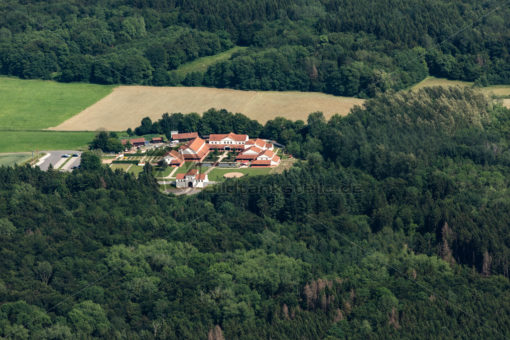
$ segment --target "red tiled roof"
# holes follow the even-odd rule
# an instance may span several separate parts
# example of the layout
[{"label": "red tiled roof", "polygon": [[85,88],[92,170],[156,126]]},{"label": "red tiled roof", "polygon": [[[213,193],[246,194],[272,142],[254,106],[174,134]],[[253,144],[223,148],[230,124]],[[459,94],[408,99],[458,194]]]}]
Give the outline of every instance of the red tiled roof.
[{"label": "red tiled roof", "polygon": [[176,175],[176,179],[184,179],[185,178],[185,174],[181,173]]},{"label": "red tiled roof", "polygon": [[162,142],[163,140],[163,138],[161,137],[154,137],[150,140],[153,142]]},{"label": "red tiled roof", "polygon": [[266,143],[265,147],[268,149],[273,147],[273,144],[271,143]]},{"label": "red tiled roof", "polygon": [[269,160],[265,161],[267,160],[255,160],[251,162],[251,165],[254,166],[269,166],[271,165],[271,161]]},{"label": "red tiled roof", "polygon": [[239,154],[236,158],[236,160],[252,160],[257,158],[258,156],[257,154],[253,155]]},{"label": "red tiled roof", "polygon": [[247,141],[245,140],[249,137],[247,135],[243,134],[236,134],[231,132],[227,134],[212,134],[209,136],[209,140],[212,141],[220,141],[228,137],[229,138],[235,141]]},{"label": "red tiled roof", "polygon": [[174,134],[170,137],[175,140],[182,139],[191,139],[199,137],[197,132],[190,132],[188,133],[180,133]]},{"label": "red tiled roof", "polygon": [[253,145],[257,146],[261,148],[264,148],[266,146],[266,142],[259,138],[255,139],[251,139],[246,142],[246,145]]},{"label": "red tiled roof", "polygon": [[199,171],[198,169],[190,169],[186,174],[186,176],[194,176],[198,175]]},{"label": "red tiled roof", "polygon": [[242,144],[208,144],[209,148],[214,149],[222,149],[226,147],[228,147],[231,149],[240,149],[240,150],[244,149],[244,145]]},{"label": "red tiled roof", "polygon": [[199,174],[197,177],[198,180],[205,180],[206,178],[206,174]]},{"label": "red tiled roof", "polygon": [[262,156],[266,156],[270,158],[273,158],[275,154],[274,153],[274,152],[270,150],[266,150],[258,155],[259,157]]},{"label": "red tiled roof", "polygon": [[276,155],[275,154],[272,160],[272,161],[277,162],[281,161],[280,160],[280,157]]},{"label": "red tiled roof", "polygon": [[206,155],[209,151],[209,148],[207,144],[198,152],[197,156],[198,155],[201,158]]},{"label": "red tiled roof", "polygon": [[174,150],[170,150],[172,151],[166,153],[164,156],[165,157],[169,156],[173,158],[170,163],[172,165],[179,165],[183,162],[184,162],[183,156],[178,152]]},{"label": "red tiled roof", "polygon": [[142,137],[140,138],[131,139],[129,140],[125,139],[121,140],[122,145],[126,145],[128,142],[133,145],[133,144],[138,143],[144,143],[146,142],[144,138]]},{"label": "red tiled roof", "polygon": [[164,155],[164,157],[169,156],[171,156],[175,158],[180,158],[181,160],[182,156],[179,152],[176,151],[176,150],[172,150],[168,152]]},{"label": "red tiled roof", "polygon": [[197,151],[203,146],[201,145],[205,144],[205,141],[199,137],[196,137],[196,138],[187,143],[186,146],[195,152],[199,152]]},{"label": "red tiled roof", "polygon": [[[238,159],[249,159],[249,160],[257,158],[258,156],[263,150],[255,146],[252,146],[241,153],[235,158]],[[248,154],[248,151],[252,151],[256,153],[254,154]]]},{"label": "red tiled roof", "polygon": [[145,140],[145,138],[141,137],[143,138],[140,138],[130,139],[130,143],[132,144],[139,143],[143,143],[147,142]]}]

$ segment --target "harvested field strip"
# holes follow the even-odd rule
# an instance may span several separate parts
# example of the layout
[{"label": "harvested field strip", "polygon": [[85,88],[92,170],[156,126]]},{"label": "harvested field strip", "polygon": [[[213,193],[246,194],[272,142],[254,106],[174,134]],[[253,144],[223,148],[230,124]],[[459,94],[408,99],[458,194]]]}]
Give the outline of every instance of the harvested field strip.
[{"label": "harvested field strip", "polygon": [[148,116],[155,120],[161,118],[162,114],[177,112],[188,113],[193,112],[202,113],[211,108],[224,109],[234,112],[240,112],[262,123],[279,116],[294,120],[306,120],[310,112],[322,111],[327,118],[336,113],[343,115],[348,114],[353,106],[363,104],[364,100],[355,98],[343,97],[338,97],[321,93],[301,92],[242,91],[237,90],[195,87],[158,87],[136,86],[121,86],[114,89],[112,93],[75,116],[55,127],[51,130],[81,131],[85,130],[94,131],[100,129],[119,131],[138,126],[142,118]]}]

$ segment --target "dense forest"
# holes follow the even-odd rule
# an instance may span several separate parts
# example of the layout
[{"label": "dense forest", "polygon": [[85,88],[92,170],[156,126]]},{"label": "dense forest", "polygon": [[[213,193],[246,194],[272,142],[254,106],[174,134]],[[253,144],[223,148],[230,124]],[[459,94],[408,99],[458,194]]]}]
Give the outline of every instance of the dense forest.
[{"label": "dense forest", "polygon": [[[56,0],[52,1],[30,0],[3,0],[0,5],[0,73],[25,78],[55,79],[63,82],[80,81],[104,84],[198,85],[244,89],[320,91],[337,95],[371,97],[380,92],[408,87],[429,75],[472,81],[478,84],[510,84],[510,8],[503,3],[491,1],[457,0],[408,1],[394,0],[361,1],[343,0],[226,0],[219,1],[182,0]],[[181,76],[173,70],[186,62],[225,51],[234,46],[247,46],[226,60],[214,64],[205,72],[194,72]]]},{"label": "dense forest", "polygon": [[[510,111],[472,90],[431,88],[414,93],[388,94],[376,97],[347,117],[335,116],[328,121],[319,113],[310,114],[307,123],[275,119],[262,126],[250,126],[241,115],[227,115],[226,130],[240,118],[239,132],[255,130],[284,144],[300,159],[296,166],[282,174],[233,179],[188,198],[160,194],[148,165],[136,180],[132,175],[102,167],[97,155],[84,153],[82,167],[69,174],[26,167],[0,168],[0,338],[13,339],[121,338],[138,339],[408,339],[453,338],[504,339],[510,336],[510,284],[509,280],[510,170]],[[179,115],[167,115],[162,121],[184,124]],[[145,128],[160,127],[160,122],[146,124]]]}]

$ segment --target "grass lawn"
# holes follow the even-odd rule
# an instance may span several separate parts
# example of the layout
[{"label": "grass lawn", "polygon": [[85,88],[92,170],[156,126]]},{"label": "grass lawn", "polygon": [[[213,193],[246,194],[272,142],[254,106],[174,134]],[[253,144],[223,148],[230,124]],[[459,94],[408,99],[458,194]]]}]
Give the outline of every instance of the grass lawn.
[{"label": "grass lawn", "polygon": [[45,131],[0,131],[0,152],[19,152],[40,150],[68,150],[85,149],[87,145],[95,136],[95,132],[67,132]]},{"label": "grass lawn", "polygon": [[182,166],[178,168],[174,175],[180,174],[181,173],[185,173],[195,165],[198,163],[190,162],[185,162]]},{"label": "grass lawn", "polygon": [[139,173],[141,173],[143,171],[143,167],[135,165],[133,165],[129,168],[128,173],[133,174],[137,177],[138,177]]},{"label": "grass lawn", "polygon": [[229,169],[214,168],[208,175],[209,181],[222,181],[226,179],[223,176],[223,175],[230,172],[239,172],[245,175],[242,177],[248,176],[267,175],[271,172],[272,168],[243,168],[239,169],[235,168]]},{"label": "grass lawn", "polygon": [[0,154],[0,166],[11,166],[17,164],[22,164],[27,161],[31,159],[32,155],[31,153],[17,153],[13,154]]},{"label": "grass lawn", "polygon": [[172,167],[168,167],[164,169],[166,170],[161,171],[159,167],[158,168],[154,168],[154,176],[157,177],[166,177],[176,168]]},{"label": "grass lawn", "polygon": [[111,163],[110,167],[112,170],[116,170],[119,169],[125,171],[129,168],[131,164],[123,164],[119,163],[115,164],[116,163],[112,164]]},{"label": "grass lawn", "polygon": [[246,48],[237,46],[231,49],[215,55],[211,56],[203,57],[182,65],[177,68],[176,72],[179,76],[184,78],[188,73],[195,72],[200,72],[202,73],[207,71],[208,67],[216,63],[227,60],[236,52],[237,52],[242,50]]},{"label": "grass lawn", "polygon": [[21,130],[43,129],[55,126],[83,110],[107,95],[112,91],[113,86],[108,86],[80,83],[60,83],[52,81],[36,80],[29,80],[7,77],[0,77],[0,129]]}]

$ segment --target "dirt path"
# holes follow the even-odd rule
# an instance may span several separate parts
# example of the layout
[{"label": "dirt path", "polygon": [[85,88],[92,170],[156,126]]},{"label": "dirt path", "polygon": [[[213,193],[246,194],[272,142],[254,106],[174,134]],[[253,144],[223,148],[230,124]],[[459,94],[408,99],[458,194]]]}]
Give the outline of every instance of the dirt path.
[{"label": "dirt path", "polygon": [[174,176],[175,172],[179,169],[179,167],[175,167],[168,176],[164,177],[160,177],[160,179],[170,179],[175,178]]},{"label": "dirt path", "polygon": [[[227,157],[229,152],[227,151],[225,151],[218,159],[214,164],[220,163],[225,157]],[[205,174],[207,174],[211,172],[214,168],[217,168],[215,167],[217,166],[213,165],[207,170],[206,170]]]}]

